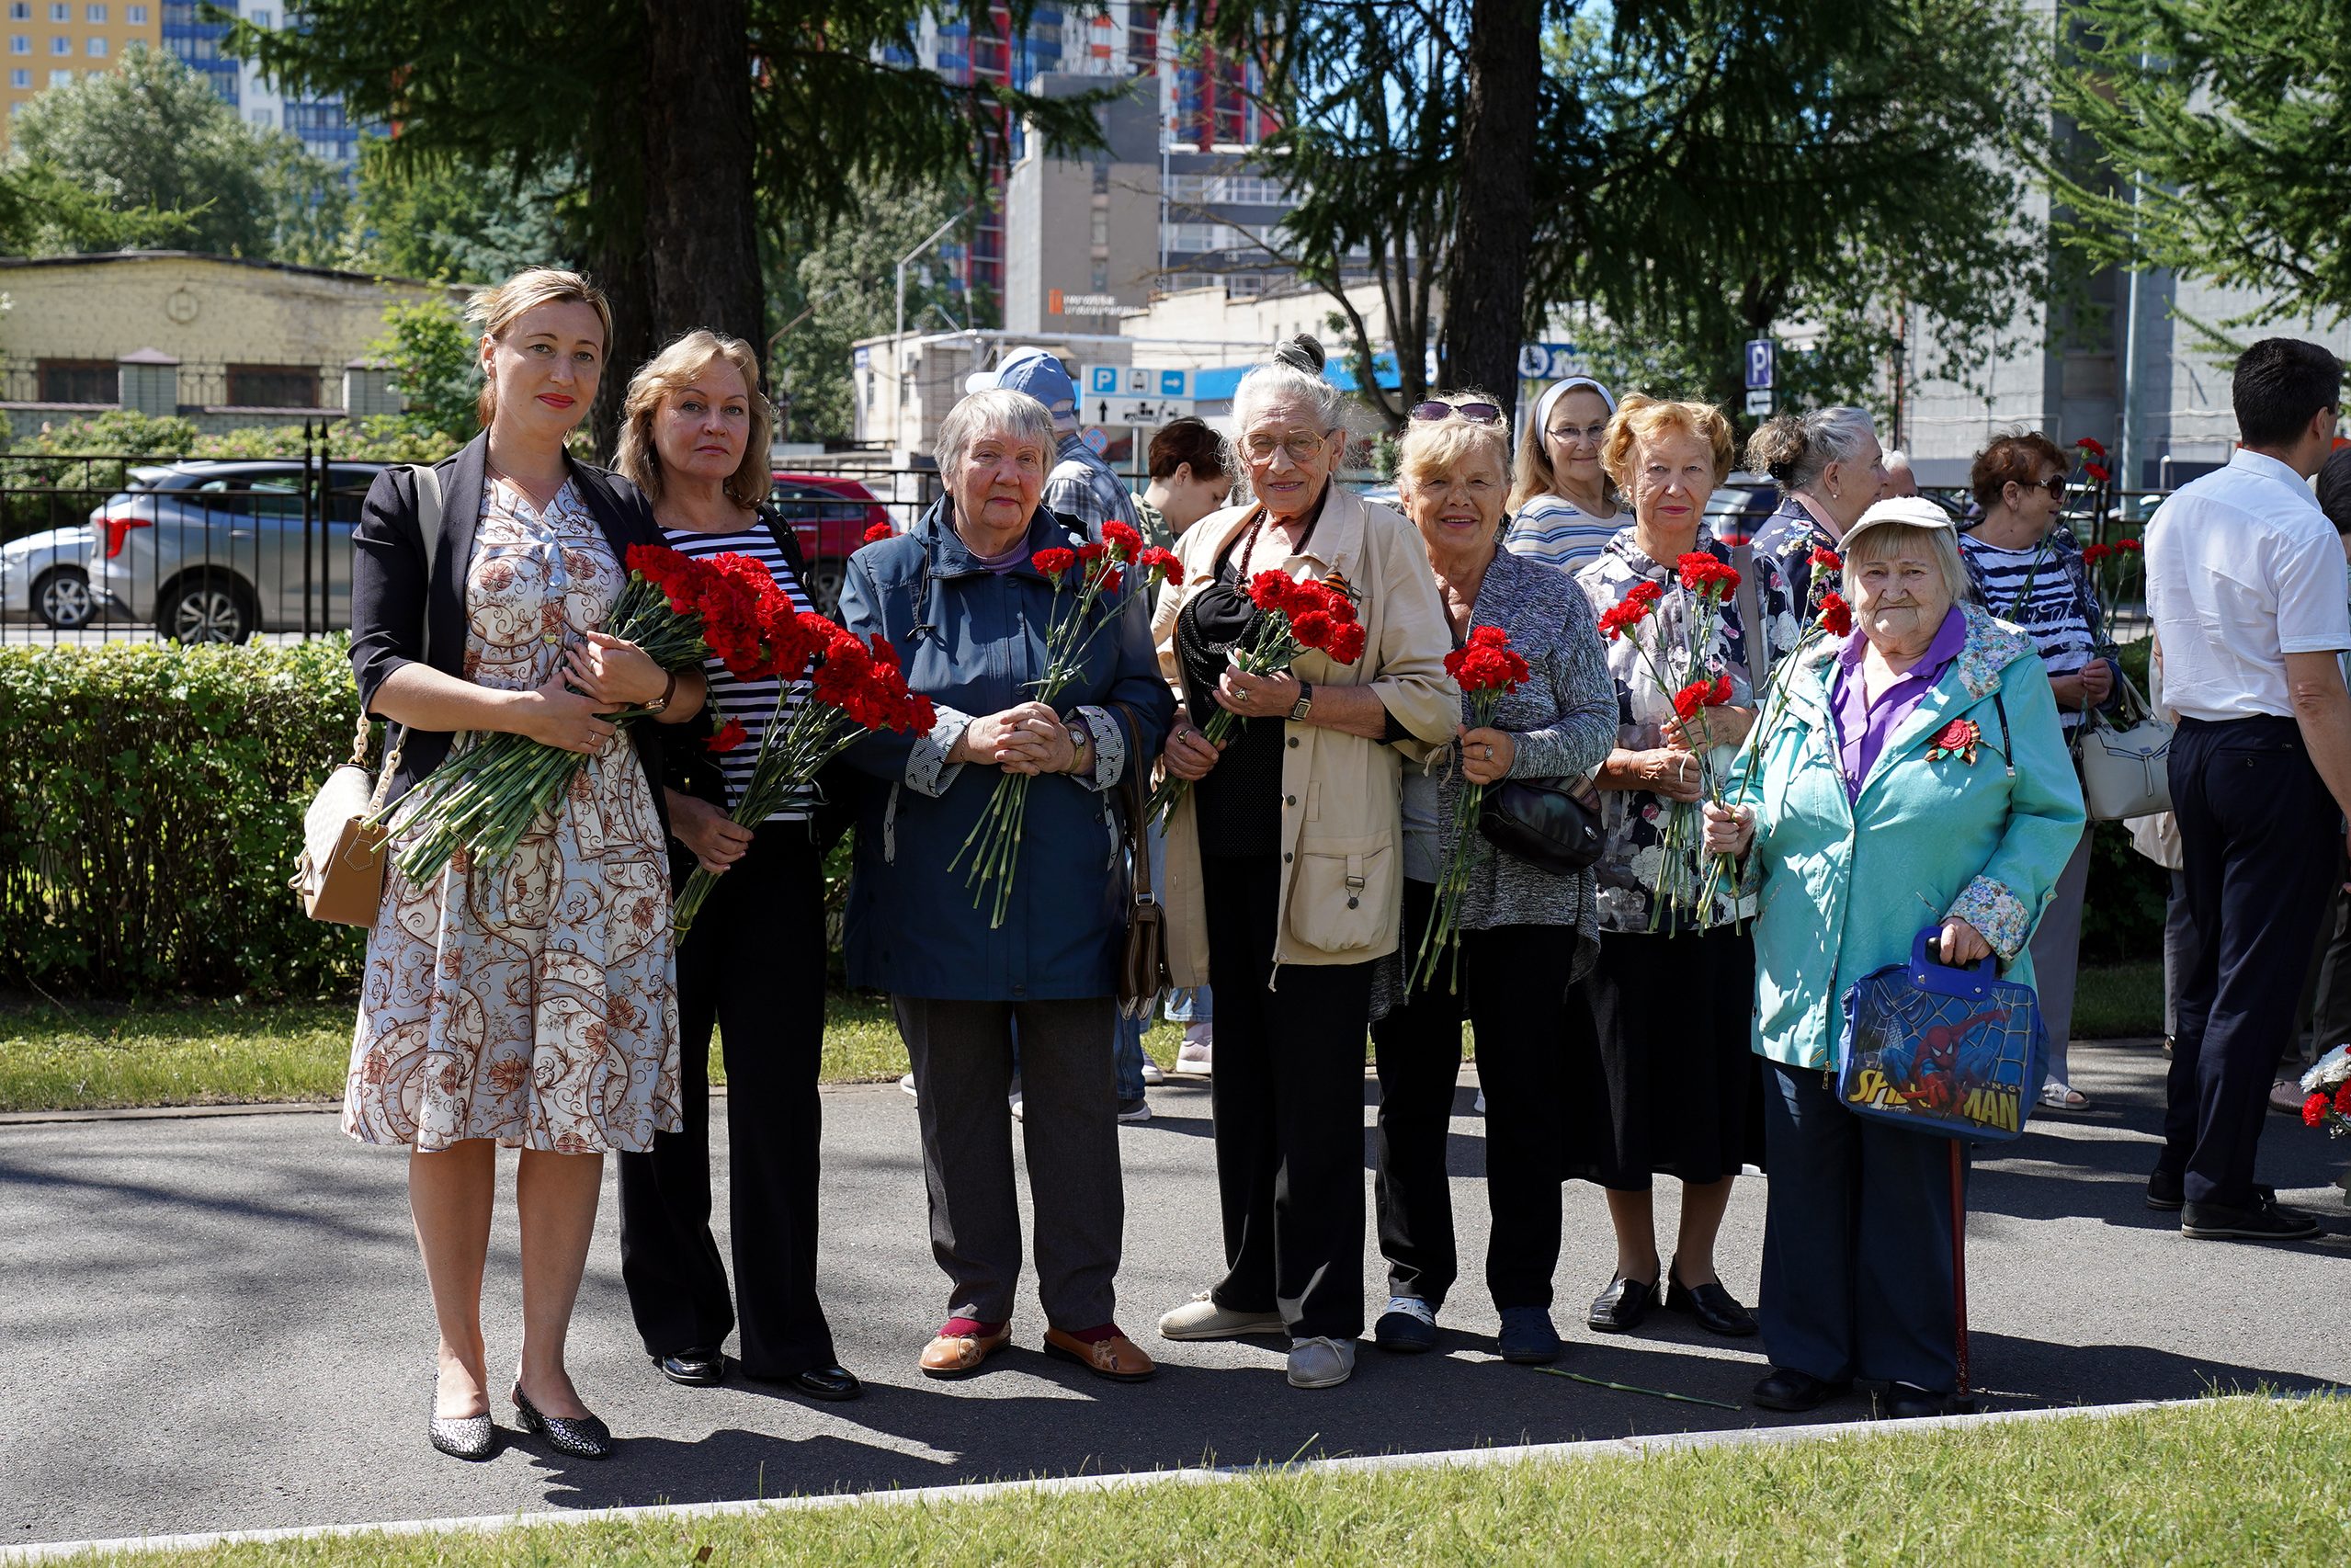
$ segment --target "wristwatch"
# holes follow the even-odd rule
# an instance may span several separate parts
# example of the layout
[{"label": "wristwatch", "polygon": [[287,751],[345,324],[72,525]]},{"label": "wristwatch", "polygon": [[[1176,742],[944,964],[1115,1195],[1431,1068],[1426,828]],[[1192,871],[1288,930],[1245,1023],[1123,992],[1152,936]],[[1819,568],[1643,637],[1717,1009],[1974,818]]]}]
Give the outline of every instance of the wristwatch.
[{"label": "wristwatch", "polygon": [[660,698],[646,706],[644,710],[646,716],[655,716],[664,711],[675,697],[677,682],[676,672],[669,671],[664,688]]},{"label": "wristwatch", "polygon": [[1311,684],[1301,679],[1300,696],[1288,715],[1289,722],[1303,722],[1307,719],[1312,701],[1312,689]]}]

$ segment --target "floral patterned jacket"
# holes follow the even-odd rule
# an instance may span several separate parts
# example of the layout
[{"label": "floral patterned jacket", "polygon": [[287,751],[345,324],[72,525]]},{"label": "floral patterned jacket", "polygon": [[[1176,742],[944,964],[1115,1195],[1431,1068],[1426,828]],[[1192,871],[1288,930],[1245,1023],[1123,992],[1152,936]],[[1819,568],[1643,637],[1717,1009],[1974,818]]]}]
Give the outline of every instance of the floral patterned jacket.
[{"label": "floral patterned jacket", "polygon": [[2084,801],[2061,733],[2047,673],[2027,634],[1970,605],[1963,650],[1887,744],[1855,800],[1848,797],[1837,760],[1838,735],[1826,694],[1840,641],[1822,639],[1783,670],[1787,703],[1762,741],[1758,763],[1733,784],[1733,798],[1755,808],[1758,825],[1747,873],[1759,885],[1755,1051],[1777,1062],[1825,1068],[1841,1029],[1845,994],[1872,971],[1908,960],[1914,935],[1952,915],[1970,921],[1993,948],[2008,979],[2033,982],[2027,942],[2084,829]]},{"label": "floral patterned jacket", "polygon": [[[1636,543],[1630,526],[1616,533],[1599,557],[1575,575],[1597,616],[1620,604],[1639,583],[1655,582],[1665,589],[1657,609],[1632,635],[1605,644],[1618,704],[1618,746],[1636,751],[1661,746],[1662,724],[1674,716],[1670,692],[1695,678],[1729,675],[1734,705],[1752,704],[1748,635],[1735,594],[1725,603],[1709,646],[1702,651],[1698,673],[1687,669],[1685,630],[1696,599],[1680,586],[1673,564],[1653,562]],[[1673,803],[1648,790],[1600,792],[1607,846],[1596,867],[1602,932],[1650,932]],[[1761,653],[1766,667],[1796,644],[1800,628],[1779,569],[1768,556],[1754,556]],[[1710,926],[1754,912],[1752,897],[1735,906],[1728,887],[1713,897],[1703,922]],[[1702,524],[1693,548],[1729,563],[1733,553]],[[1689,865],[1703,879],[1695,848],[1700,824],[1696,806],[1687,808],[1691,826]],[[1734,756],[1729,748],[1717,748],[1716,778],[1726,787]],[[1653,673],[1652,664],[1662,640],[1667,661]]]}]

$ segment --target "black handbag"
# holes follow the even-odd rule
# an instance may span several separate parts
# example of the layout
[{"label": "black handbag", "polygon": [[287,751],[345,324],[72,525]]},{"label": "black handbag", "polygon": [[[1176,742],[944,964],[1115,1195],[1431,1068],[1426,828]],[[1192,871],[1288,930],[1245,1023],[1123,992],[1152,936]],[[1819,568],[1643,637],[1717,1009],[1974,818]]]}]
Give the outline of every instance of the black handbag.
[{"label": "black handbag", "polygon": [[1573,875],[1590,868],[1602,854],[1605,843],[1597,812],[1584,804],[1560,782],[1508,778],[1485,790],[1478,825],[1482,835],[1498,847],[1541,869],[1560,875]]}]

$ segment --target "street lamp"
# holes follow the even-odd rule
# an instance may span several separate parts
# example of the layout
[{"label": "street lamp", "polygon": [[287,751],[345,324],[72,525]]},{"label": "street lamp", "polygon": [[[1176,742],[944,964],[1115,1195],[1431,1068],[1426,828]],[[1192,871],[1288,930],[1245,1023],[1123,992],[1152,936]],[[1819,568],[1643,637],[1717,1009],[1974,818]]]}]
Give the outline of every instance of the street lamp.
[{"label": "street lamp", "polygon": [[[906,278],[908,266],[937,242],[972,211],[975,203],[968,205],[937,227],[925,239],[898,260],[895,267],[895,314],[892,344],[893,375],[897,389],[898,408],[902,409],[905,399],[905,374],[903,338],[904,334]],[[893,409],[893,426],[898,416]]]}]

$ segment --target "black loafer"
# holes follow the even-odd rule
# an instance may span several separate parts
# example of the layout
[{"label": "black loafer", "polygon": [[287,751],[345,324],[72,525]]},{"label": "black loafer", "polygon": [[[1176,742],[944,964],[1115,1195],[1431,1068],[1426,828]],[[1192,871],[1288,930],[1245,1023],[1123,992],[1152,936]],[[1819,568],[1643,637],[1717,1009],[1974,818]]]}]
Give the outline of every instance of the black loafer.
[{"label": "black loafer", "polygon": [[1720,1335],[1742,1337],[1756,1335],[1759,1327],[1752,1313],[1716,1280],[1694,1287],[1682,1286],[1669,1267],[1663,1305],[1666,1310],[1692,1314],[1703,1328]]},{"label": "black loafer", "polygon": [[861,1383],[856,1376],[838,1365],[804,1369],[782,1381],[794,1391],[808,1397],[827,1402],[846,1402],[858,1399],[863,1392]]},{"label": "black loafer", "polygon": [[2323,1233],[2315,1219],[2304,1211],[2277,1203],[2274,1199],[2256,1189],[2254,1203],[2249,1207],[2194,1202],[2186,1203],[2182,1212],[2181,1235],[2193,1239],[2241,1240],[2263,1242],[2288,1242],[2311,1239]]},{"label": "black loafer", "polygon": [[724,1373],[724,1357],[717,1350],[687,1349],[666,1355],[656,1355],[651,1358],[665,1378],[676,1383],[687,1386],[715,1386],[722,1383]]},{"label": "black loafer", "polygon": [[2159,1166],[2151,1173],[2146,1184],[2145,1203],[2150,1210],[2161,1211],[2177,1211],[2184,1203],[2184,1177],[2178,1173],[2168,1171]]},{"label": "black loafer", "polygon": [[1752,1396],[1757,1404],[1774,1411],[1798,1413],[1812,1411],[1830,1398],[1849,1391],[1849,1381],[1824,1381],[1793,1369],[1775,1369],[1755,1386]]},{"label": "black loafer", "polygon": [[1641,1282],[1617,1276],[1604,1291],[1593,1301],[1587,1319],[1590,1327],[1598,1332],[1627,1333],[1635,1330],[1657,1302],[1657,1287],[1654,1281]]},{"label": "black loafer", "polygon": [[1901,1382],[1891,1383],[1877,1403],[1881,1419],[1902,1420],[1935,1417],[1954,1414],[1956,1409],[1952,1397]]},{"label": "black loafer", "polygon": [[487,1460],[495,1453],[497,1447],[497,1429],[487,1414],[467,1417],[444,1418],[433,1414],[429,1421],[429,1439],[434,1449],[453,1458],[472,1462]]}]

